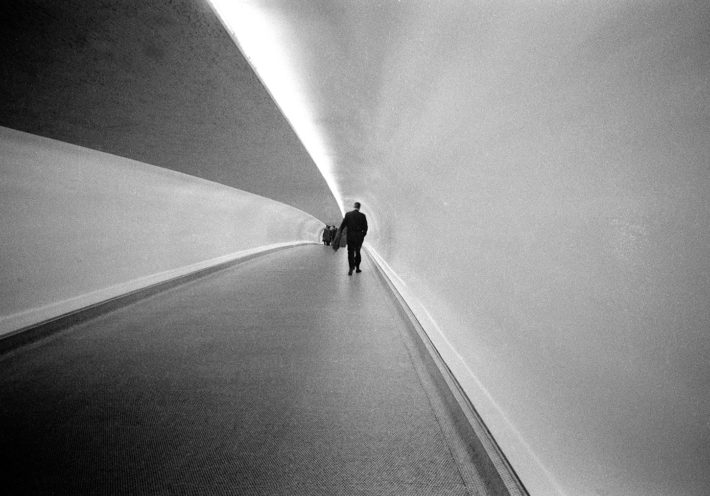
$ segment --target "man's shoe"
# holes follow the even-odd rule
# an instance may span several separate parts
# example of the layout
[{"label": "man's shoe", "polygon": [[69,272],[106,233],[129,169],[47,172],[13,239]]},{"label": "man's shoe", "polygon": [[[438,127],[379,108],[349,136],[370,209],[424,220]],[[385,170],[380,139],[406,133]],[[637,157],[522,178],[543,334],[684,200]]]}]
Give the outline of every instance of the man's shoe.
[{"label": "man's shoe", "polygon": [[362,271],[358,268],[356,268],[356,273],[361,273]]},{"label": "man's shoe", "polygon": [[348,272],[348,276],[352,276],[353,271],[351,268]]}]

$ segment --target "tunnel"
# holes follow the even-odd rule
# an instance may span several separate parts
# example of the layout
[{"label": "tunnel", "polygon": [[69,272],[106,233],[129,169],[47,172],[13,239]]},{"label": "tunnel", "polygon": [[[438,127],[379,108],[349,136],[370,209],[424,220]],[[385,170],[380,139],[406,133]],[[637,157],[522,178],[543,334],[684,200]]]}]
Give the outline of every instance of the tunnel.
[{"label": "tunnel", "polygon": [[[4,494],[507,495],[556,496],[649,495],[706,496],[710,488],[710,3],[700,0],[541,1],[385,0],[168,0],[29,0],[3,5],[0,35],[0,469]],[[348,274],[347,249],[323,244],[323,228],[340,223],[357,201],[368,220],[361,273]]]}]

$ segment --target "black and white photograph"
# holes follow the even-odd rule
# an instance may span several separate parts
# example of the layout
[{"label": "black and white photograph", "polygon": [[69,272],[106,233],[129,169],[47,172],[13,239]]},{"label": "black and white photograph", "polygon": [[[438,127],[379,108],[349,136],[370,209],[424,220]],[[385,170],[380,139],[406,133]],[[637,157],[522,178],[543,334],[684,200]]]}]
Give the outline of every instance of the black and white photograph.
[{"label": "black and white photograph", "polygon": [[0,3],[0,493],[9,496],[218,496],[710,496],[710,0],[7,0]]}]

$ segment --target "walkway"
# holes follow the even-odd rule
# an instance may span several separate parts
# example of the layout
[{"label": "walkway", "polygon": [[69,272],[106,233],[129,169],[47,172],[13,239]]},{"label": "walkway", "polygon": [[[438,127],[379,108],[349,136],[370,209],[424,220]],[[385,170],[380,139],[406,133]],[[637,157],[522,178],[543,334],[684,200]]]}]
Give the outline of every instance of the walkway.
[{"label": "walkway", "polygon": [[0,458],[3,490],[13,486],[28,494],[81,494],[398,495],[470,495],[443,434],[449,428],[441,424],[420,366],[409,356],[408,329],[368,260],[363,263],[363,273],[348,277],[344,253],[313,245],[277,251],[153,296],[13,352],[0,359]]}]

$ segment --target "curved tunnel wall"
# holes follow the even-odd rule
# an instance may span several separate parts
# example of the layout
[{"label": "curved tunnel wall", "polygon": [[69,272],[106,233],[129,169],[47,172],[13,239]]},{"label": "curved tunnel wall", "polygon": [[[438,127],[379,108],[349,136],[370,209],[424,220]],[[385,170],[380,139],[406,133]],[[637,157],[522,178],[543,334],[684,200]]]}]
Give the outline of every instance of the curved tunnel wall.
[{"label": "curved tunnel wall", "polygon": [[707,464],[710,459],[709,395],[710,367],[710,158],[708,32],[693,16],[708,20],[707,12],[648,9],[615,20],[598,18],[590,33],[555,32],[549,19],[523,16],[504,29],[499,44],[473,71],[464,45],[451,52],[447,64],[429,58],[390,83],[400,89],[390,96],[407,118],[397,120],[378,164],[361,164],[351,195],[361,188],[365,213],[370,206],[380,228],[371,232],[370,243],[401,279],[406,292],[427,310],[419,313],[447,360],[533,495],[666,494],[699,496],[710,492]]},{"label": "curved tunnel wall", "polygon": [[53,2],[29,0],[5,5],[0,22],[0,125],[192,175],[289,204],[326,222],[335,222],[341,212],[307,151],[204,0],[103,0],[65,0]]},{"label": "curved tunnel wall", "polygon": [[[259,48],[261,38],[281,40],[282,50],[299,70],[290,75],[311,102],[312,121],[336,166],[332,173],[347,208],[357,199],[370,220],[369,244],[388,265],[532,495],[537,495],[663,494],[703,496],[709,493],[710,429],[706,420],[710,405],[710,174],[710,10],[707,2],[456,2],[336,2],[329,0],[303,7],[287,1],[252,2],[258,19],[273,32],[241,45]],[[247,52],[260,74],[273,59]]]},{"label": "curved tunnel wall", "polygon": [[[706,1],[493,2],[277,2],[247,2],[286,26],[283,42],[301,83],[335,166],[332,172],[347,205],[359,199],[372,224],[369,242],[390,266],[435,336],[439,327],[448,359],[533,496],[610,494],[704,496],[710,492],[708,410],[710,298],[709,153],[710,12]],[[300,194],[302,183],[314,183],[314,168],[283,168],[279,159],[264,173],[262,152],[272,155],[284,125],[251,126],[264,121],[265,95],[222,90],[255,88],[255,79],[211,19],[206,32],[202,16],[182,15],[198,2],[77,2],[42,4],[52,15],[39,17],[34,3],[22,2],[23,23],[4,31],[5,105],[0,113],[5,125],[124,155],[138,149],[156,156],[174,154],[185,162],[180,170],[241,187],[299,205],[324,197],[325,186]],[[95,220],[86,212],[74,212],[74,195],[112,189],[105,183],[99,189],[70,187],[48,166],[38,175],[3,164],[3,271],[2,300],[7,312],[23,311],[20,295],[39,306],[61,296],[36,285],[38,268],[50,265],[47,249],[69,242],[48,224],[42,255],[28,260],[38,243],[19,226],[45,227],[49,218],[85,230]],[[162,260],[146,252],[147,260],[118,258],[111,272],[130,279],[131,262],[160,271]],[[228,158],[212,171],[185,158],[223,150],[230,143]],[[178,220],[168,215],[172,233],[155,228],[157,249],[182,241]],[[143,184],[135,184],[153,216],[165,216]],[[55,187],[71,194],[52,204],[63,216],[45,210]],[[154,219],[129,208],[141,234]],[[82,260],[106,260],[79,244]],[[120,215],[112,204],[97,209],[98,217]],[[230,236],[216,228],[215,236],[229,252]],[[102,205],[100,197],[79,199],[87,209]],[[241,152],[258,153],[258,159],[231,162]],[[330,222],[332,216],[316,205],[308,211]],[[170,252],[176,265],[194,260],[187,256]],[[61,250],[66,263],[77,265],[70,250]],[[187,212],[185,219],[196,229],[206,229]],[[73,285],[84,283],[69,271],[63,275]],[[208,110],[199,120],[183,109]],[[215,69],[229,71],[200,82]],[[97,179],[90,170],[83,175],[90,185]],[[157,151],[155,143],[181,146]],[[293,147],[278,148],[288,158]]]},{"label": "curved tunnel wall", "polygon": [[[488,59],[487,82],[453,63],[432,78],[424,97],[409,86],[412,118],[400,121],[384,163],[361,167],[364,178],[374,169],[380,180],[360,185],[370,198],[383,233],[372,232],[371,243],[427,311],[434,339],[533,495],[666,494],[701,496],[710,490],[707,467],[710,456],[710,431],[708,427],[710,364],[710,204],[708,92],[708,40],[696,46],[698,28],[672,26],[676,31],[655,36],[649,26],[615,24],[606,30],[642,38],[606,54],[609,31],[551,62],[530,39],[502,44],[500,57]],[[529,55],[507,66],[518,50]],[[674,23],[651,16],[650,25]]]},{"label": "curved tunnel wall", "polygon": [[0,335],[180,274],[196,266],[281,243],[316,242],[322,223],[309,214],[273,200],[188,175],[84,148],[0,127],[0,230],[2,237],[0,270]]}]

